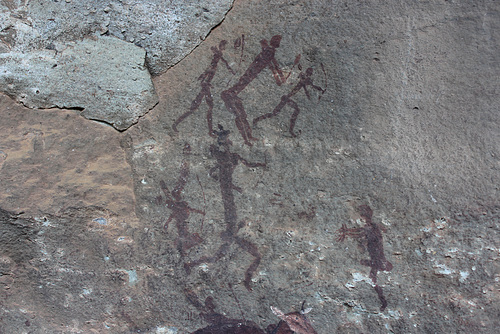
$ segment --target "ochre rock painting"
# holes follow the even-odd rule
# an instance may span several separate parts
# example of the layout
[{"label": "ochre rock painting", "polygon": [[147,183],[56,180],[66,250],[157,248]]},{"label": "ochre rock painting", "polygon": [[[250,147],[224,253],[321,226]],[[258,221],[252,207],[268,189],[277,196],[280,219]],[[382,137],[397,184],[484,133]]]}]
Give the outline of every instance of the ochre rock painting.
[{"label": "ochre rock painting", "polygon": [[[311,100],[311,96],[308,90],[308,86],[322,93],[318,99],[326,92],[326,73],[321,63],[321,68],[325,77],[325,88],[315,85],[312,78],[314,68],[310,67],[303,74],[300,62],[301,54],[296,56],[293,67],[286,76],[275,57],[275,53],[280,46],[282,35],[275,35],[268,41],[264,39],[260,41],[261,51],[251,63],[235,84],[220,93],[220,97],[224,102],[226,108],[235,118],[235,124],[247,146],[253,146],[252,141],[258,140],[252,134],[252,129],[248,121],[247,114],[242,100],[239,96],[247,87],[253,81],[267,68],[271,71],[276,85],[280,86],[286,82],[290,76],[294,67],[298,66],[300,72],[298,82],[288,94],[282,96],[277,106],[270,112],[258,117],[253,120],[253,126],[265,119],[277,116],[285,106],[289,106],[294,110],[290,119],[289,133],[295,138],[294,128],[300,109],[298,104],[291,98],[303,89],[308,99]],[[214,137],[213,122],[213,116],[214,100],[212,94],[212,81],[217,71],[219,62],[223,62],[229,72],[235,76],[235,72],[223,56],[223,52],[226,48],[227,40],[222,40],[218,47],[214,46],[210,48],[214,54],[209,67],[198,77],[201,87],[200,92],[192,102],[189,110],[178,117],[172,126],[173,130],[177,133],[179,124],[201,107],[201,103],[205,100],[207,107],[206,115],[209,135]],[[235,48],[241,47],[240,66],[242,61],[245,42],[244,35],[234,41]]]},{"label": "ochre rock painting", "polygon": [[246,288],[251,291],[250,281],[261,260],[261,256],[257,248],[252,242],[245,240],[237,235],[238,230],[244,226],[244,221],[238,222],[237,208],[234,200],[233,189],[242,193],[242,189],[233,183],[233,172],[239,161],[248,167],[264,167],[266,163],[252,163],[246,160],[236,153],[230,151],[231,142],[228,137],[230,132],[219,125],[219,130],[217,133],[217,145],[210,145],[210,152],[217,162],[215,166],[211,169],[210,173],[215,180],[219,182],[224,209],[224,220],[226,224],[226,230],[220,234],[222,244],[214,256],[205,256],[195,261],[184,264],[188,274],[192,267],[204,263],[216,262],[226,255],[231,244],[235,243],[255,258],[246,271],[244,283]]},{"label": "ochre rock painting", "polygon": [[[204,211],[192,208],[188,204],[182,197],[182,192],[186,185],[189,175],[189,164],[186,159],[182,165],[179,177],[177,183],[171,192],[163,180],[160,182],[160,186],[165,196],[164,200],[160,194],[156,199],[158,205],[165,204],[171,211],[171,213],[164,225],[164,229],[166,230],[170,222],[174,219],[178,231],[177,248],[182,256],[185,256],[187,250],[202,242],[202,239],[198,233],[190,233],[187,227],[189,217],[191,213],[197,213],[202,215],[206,215]],[[189,155],[191,151],[189,144],[185,144],[184,151],[184,155]]]},{"label": "ochre rock painting", "polygon": [[379,226],[372,221],[373,210],[367,205],[361,205],[358,209],[361,217],[365,222],[364,227],[354,228],[348,228],[344,223],[338,231],[339,235],[336,241],[343,242],[347,236],[360,239],[367,250],[370,257],[370,259],[365,259],[360,261],[361,264],[371,268],[369,276],[374,284],[374,288],[377,293],[381,303],[380,311],[384,311],[387,306],[387,302],[382,289],[377,283],[377,275],[379,271],[392,271],[393,266],[390,262],[386,260],[384,253],[382,232]]},{"label": "ochre rock painting", "polygon": [[[230,132],[219,124],[217,130],[213,129],[214,98],[212,94],[217,89],[212,83],[221,61],[233,77],[237,74],[230,64],[236,64],[223,57],[228,41],[222,40],[218,46],[210,47],[213,55],[210,65],[198,78],[202,89],[192,102],[189,110],[179,116],[172,125],[173,130],[178,133],[180,124],[199,109],[204,100],[207,106],[206,113],[209,139],[214,142],[209,147],[210,156],[215,163],[208,173],[212,179],[218,183],[223,207],[225,228],[215,241],[221,243],[213,254],[191,257],[186,255],[189,250],[205,241],[203,235],[189,231],[187,227],[190,214],[198,214],[204,217],[207,212],[192,207],[182,197],[189,175],[189,164],[187,159],[191,151],[188,143],[184,148],[184,157],[177,183],[171,192],[164,181],[159,182],[165,198],[158,196],[157,203],[166,205],[172,212],[164,224],[165,229],[171,221],[175,220],[178,233],[176,243],[186,274],[190,275],[193,268],[206,263],[219,263],[234,251],[233,244],[253,258],[246,268],[243,283],[248,291],[252,291],[251,280],[261,261],[262,255],[256,244],[239,236],[238,232],[246,223],[238,218],[238,208],[233,191],[241,193],[245,190],[238,186],[233,176],[236,167],[241,163],[247,167],[266,167],[266,162],[249,162],[237,153],[232,151],[232,142],[229,138]],[[256,126],[259,122],[278,116],[288,105],[292,110],[288,130],[294,140],[300,140],[294,130],[296,122],[301,110],[294,98],[302,89],[309,102],[313,100],[309,88],[317,92],[318,102],[327,89],[326,72],[324,65],[320,64],[321,71],[324,76],[323,88],[313,82],[314,68],[309,66],[304,72],[300,63],[301,55],[297,55],[289,73],[284,73],[275,56],[282,39],[281,35],[275,35],[269,40],[260,40],[261,51],[248,66],[246,70],[232,86],[220,92],[220,97],[226,108],[234,117],[235,124],[244,142],[243,147],[250,147],[256,139],[252,134],[252,129],[248,121],[243,101],[239,95],[265,70],[269,69],[276,85],[280,86],[287,82],[295,66],[299,70],[296,82],[288,93],[283,95],[274,109],[253,119],[252,125]],[[201,318],[207,321],[210,325],[193,333],[269,333],[280,334],[289,333],[312,334],[316,333],[306,317],[304,311],[285,314],[275,307],[271,309],[281,320],[278,325],[269,325],[265,331],[252,322],[240,319],[232,319],[216,312],[212,297],[208,297],[203,305],[192,290],[185,289],[185,296],[200,312]],[[388,305],[382,289],[377,283],[377,272],[382,271],[390,271],[393,265],[384,257],[382,231],[372,220],[372,211],[369,206],[363,205],[357,208],[366,225],[359,228],[348,228],[344,223],[338,231],[339,235],[336,241],[344,241],[346,237],[360,238],[371,256],[369,260],[362,260],[360,263],[371,268],[370,276],[381,303],[380,311],[384,311]],[[316,214],[316,206],[309,205],[310,212],[299,212],[298,217],[302,219],[313,220]],[[243,35],[234,41],[234,49],[242,48],[238,67],[242,64],[245,36]]]}]

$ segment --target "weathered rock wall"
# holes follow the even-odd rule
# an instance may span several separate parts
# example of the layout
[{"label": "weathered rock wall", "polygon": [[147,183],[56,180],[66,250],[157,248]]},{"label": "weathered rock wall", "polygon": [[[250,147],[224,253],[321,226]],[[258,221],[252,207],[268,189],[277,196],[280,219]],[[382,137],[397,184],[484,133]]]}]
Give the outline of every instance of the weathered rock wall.
[{"label": "weathered rock wall", "polygon": [[269,307],[274,305],[286,313],[298,310],[303,301],[313,310],[306,315],[318,333],[435,333],[468,332],[493,333],[498,329],[500,257],[499,146],[500,5],[491,1],[457,2],[385,2],[238,0],[222,22],[197,49],[165,73],[152,79],[160,102],[135,125],[122,133],[79,117],[71,111],[27,110],[3,96],[0,108],[4,123],[0,138],[0,202],[3,237],[1,245],[2,331],[13,332],[21,327],[33,332],[118,332],[189,333],[204,327],[220,328],[241,323],[262,328],[279,321]]},{"label": "weathered rock wall", "polygon": [[146,3],[126,1],[89,1],[85,0],[55,1],[3,1],[0,6],[0,90],[30,108],[71,108],[82,110],[81,114],[86,118],[106,122],[122,132],[134,124],[158,102],[149,74],[158,75],[179,61],[203,41],[212,28],[220,23],[233,1],[150,1]]}]

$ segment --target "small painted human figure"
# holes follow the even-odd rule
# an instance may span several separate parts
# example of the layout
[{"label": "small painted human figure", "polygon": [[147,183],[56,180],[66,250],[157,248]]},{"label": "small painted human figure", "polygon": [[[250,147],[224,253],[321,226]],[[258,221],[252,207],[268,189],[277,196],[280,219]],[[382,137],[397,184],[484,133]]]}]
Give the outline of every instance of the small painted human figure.
[{"label": "small painted human figure", "polygon": [[358,238],[362,240],[370,256],[370,259],[361,260],[360,263],[371,268],[369,276],[375,285],[374,288],[377,293],[382,305],[380,309],[382,312],[387,306],[387,302],[382,289],[377,283],[377,275],[379,271],[392,271],[393,266],[385,257],[384,253],[382,232],[378,225],[372,221],[373,210],[367,205],[361,205],[358,209],[361,217],[365,222],[365,226],[358,228],[347,228],[344,223],[338,231],[339,235],[336,241],[343,242],[347,236],[354,238]]},{"label": "small painted human figure", "polygon": [[292,136],[297,137],[293,130],[298,116],[300,112],[300,110],[296,102],[291,99],[294,95],[298,93],[302,88],[310,101],[311,97],[307,87],[309,86],[316,90],[320,91],[322,94],[326,91],[324,89],[318,86],[313,84],[313,81],[311,77],[313,73],[313,68],[307,68],[305,75],[302,71],[299,76],[299,81],[291,91],[287,95],[283,95],[280,102],[274,109],[272,112],[262,115],[258,117],[253,120],[254,127],[258,122],[268,118],[275,117],[287,104],[294,109],[294,111],[290,119],[289,131]]},{"label": "small painted human figure", "polygon": [[241,99],[238,95],[259,75],[259,73],[267,67],[271,70],[277,84],[280,85],[287,80],[280,68],[275,56],[276,49],[280,46],[281,35],[276,35],[271,38],[269,43],[265,40],[261,40],[262,51],[256,57],[245,72],[239,79],[235,85],[221,93],[221,97],[228,111],[235,115],[235,123],[246,145],[252,146],[251,140],[257,140],[252,135],[252,131],[247,119],[247,115]]},{"label": "small painted human figure", "polygon": [[172,127],[175,132],[178,132],[177,126],[186,118],[194,113],[200,106],[203,100],[204,99],[208,107],[207,112],[207,121],[209,133],[210,136],[215,137],[213,133],[212,118],[213,114],[212,113],[214,105],[211,89],[212,85],[211,83],[216,73],[219,61],[223,62],[228,70],[234,75],[235,73],[228,63],[223,57],[223,51],[225,50],[227,41],[223,40],[219,43],[219,47],[212,46],[211,49],[214,54],[210,65],[208,69],[198,77],[201,87],[201,91],[192,102],[189,110],[178,118],[174,123]]},{"label": "small painted human figure", "polygon": [[[160,187],[165,196],[164,200],[160,194],[156,199],[158,205],[165,203],[167,207],[172,211],[164,225],[165,231],[168,227],[169,223],[173,220],[175,220],[178,233],[178,237],[176,241],[177,248],[183,257],[189,249],[195,246],[203,241],[198,233],[190,233],[187,226],[189,217],[191,213],[196,213],[205,215],[204,211],[192,208],[188,204],[182,197],[182,192],[186,185],[189,174],[189,163],[185,160],[182,165],[179,177],[176,186],[171,192],[164,181],[160,181]],[[187,143],[184,148],[184,154],[187,155],[190,153],[190,147]]]}]

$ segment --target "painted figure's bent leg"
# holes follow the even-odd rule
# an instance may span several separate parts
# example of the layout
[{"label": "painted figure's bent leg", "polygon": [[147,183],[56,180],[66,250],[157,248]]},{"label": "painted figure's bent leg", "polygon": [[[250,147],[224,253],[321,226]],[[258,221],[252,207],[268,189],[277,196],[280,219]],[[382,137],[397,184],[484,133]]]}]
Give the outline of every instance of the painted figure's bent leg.
[{"label": "painted figure's bent leg", "polygon": [[178,133],[177,125],[180,123],[186,118],[191,115],[198,109],[202,102],[204,97],[205,97],[205,93],[203,89],[195,99],[192,103],[189,111],[188,111],[182,115],[176,120],[172,126],[173,130]]},{"label": "painted figure's bent leg", "polygon": [[272,112],[262,115],[258,117],[253,120],[253,124],[254,126],[259,122],[265,119],[270,118],[276,116],[280,111],[281,113],[282,108],[287,104],[288,99],[289,98],[285,95],[281,97],[281,99],[280,103],[276,106]]},{"label": "painted figure's bent leg", "polygon": [[293,100],[289,100],[288,103],[291,107],[295,110],[290,119],[290,123],[289,130],[290,134],[294,137],[296,137],[296,135],[293,131],[296,123],[297,118],[300,112],[300,110],[298,106]]},{"label": "painted figure's bent leg", "polygon": [[250,283],[253,276],[260,263],[261,259],[261,255],[256,246],[252,243],[248,241],[238,237],[236,237],[236,241],[240,247],[253,256],[254,256],[254,260],[246,270],[244,284],[247,290],[251,291]]},{"label": "painted figure's bent leg", "polygon": [[252,146],[250,140],[258,140],[252,136],[252,132],[249,124],[247,119],[247,115],[244,108],[241,100],[236,93],[230,90],[226,90],[221,93],[221,97],[223,100],[228,111],[235,115],[235,122],[238,129],[244,140],[246,145]]},{"label": "painted figure's bent leg", "polygon": [[383,293],[383,291],[381,287],[377,285],[374,288],[377,293],[378,296],[381,303],[380,311],[383,312],[387,306],[388,304],[386,299]]}]

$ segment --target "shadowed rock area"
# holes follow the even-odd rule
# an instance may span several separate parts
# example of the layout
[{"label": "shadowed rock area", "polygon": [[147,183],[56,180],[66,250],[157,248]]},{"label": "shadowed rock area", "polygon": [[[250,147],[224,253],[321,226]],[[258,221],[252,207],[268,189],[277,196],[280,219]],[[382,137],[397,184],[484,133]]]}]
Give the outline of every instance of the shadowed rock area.
[{"label": "shadowed rock area", "polygon": [[500,98],[500,6],[492,1],[459,2],[352,2],[332,1],[236,0],[225,18],[195,50],[166,72],[152,79],[159,102],[123,133],[79,116],[74,110],[29,110],[3,94],[0,100],[0,332],[13,333],[304,333],[494,333],[499,326],[500,182]]}]

